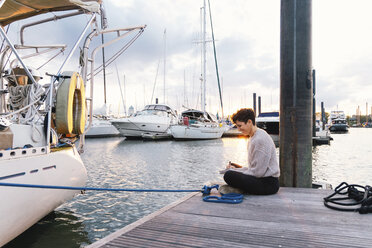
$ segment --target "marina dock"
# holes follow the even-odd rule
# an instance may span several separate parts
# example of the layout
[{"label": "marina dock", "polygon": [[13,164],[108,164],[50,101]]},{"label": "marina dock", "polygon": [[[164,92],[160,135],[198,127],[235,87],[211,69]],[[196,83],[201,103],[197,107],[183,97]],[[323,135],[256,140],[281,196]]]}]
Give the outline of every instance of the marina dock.
[{"label": "marina dock", "polygon": [[370,247],[372,243],[372,228],[370,224],[372,218],[370,214],[362,215],[356,212],[344,212],[328,209],[323,204],[323,197],[327,196],[333,192],[332,190],[304,188],[293,188],[285,187],[280,189],[277,194],[268,196],[260,196],[246,195],[243,202],[239,204],[230,204],[203,202],[201,193],[193,193],[135,222],[88,246],[90,248],[107,247]]}]

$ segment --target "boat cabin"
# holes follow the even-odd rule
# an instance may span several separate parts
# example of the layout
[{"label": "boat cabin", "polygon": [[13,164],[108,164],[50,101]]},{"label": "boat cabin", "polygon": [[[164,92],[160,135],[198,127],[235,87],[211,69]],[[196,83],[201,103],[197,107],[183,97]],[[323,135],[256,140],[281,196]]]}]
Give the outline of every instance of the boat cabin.
[{"label": "boat cabin", "polygon": [[279,135],[279,112],[266,112],[264,113],[260,113],[258,117],[256,119],[256,126],[266,131],[268,134]]}]

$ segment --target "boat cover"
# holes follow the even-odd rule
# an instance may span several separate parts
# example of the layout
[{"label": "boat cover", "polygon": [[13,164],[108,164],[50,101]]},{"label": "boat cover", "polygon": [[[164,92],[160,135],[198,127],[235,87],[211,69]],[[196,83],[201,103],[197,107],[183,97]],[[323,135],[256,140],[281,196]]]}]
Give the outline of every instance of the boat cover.
[{"label": "boat cover", "polygon": [[257,116],[260,117],[279,117],[279,112],[264,112],[262,113],[261,113]]},{"label": "boat cover", "polygon": [[77,9],[84,9],[90,12],[99,12],[101,0],[0,0],[0,25],[4,26],[16,21],[38,15],[49,12],[56,11],[61,11]]}]

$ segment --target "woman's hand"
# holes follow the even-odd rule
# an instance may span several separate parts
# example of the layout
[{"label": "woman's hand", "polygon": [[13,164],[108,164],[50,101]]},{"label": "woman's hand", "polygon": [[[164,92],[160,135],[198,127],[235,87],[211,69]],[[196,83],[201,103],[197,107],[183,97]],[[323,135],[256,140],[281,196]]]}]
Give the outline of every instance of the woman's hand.
[{"label": "woman's hand", "polygon": [[230,160],[228,164],[226,167],[226,169],[235,168],[242,168],[242,166],[238,164],[234,163],[233,164]]}]

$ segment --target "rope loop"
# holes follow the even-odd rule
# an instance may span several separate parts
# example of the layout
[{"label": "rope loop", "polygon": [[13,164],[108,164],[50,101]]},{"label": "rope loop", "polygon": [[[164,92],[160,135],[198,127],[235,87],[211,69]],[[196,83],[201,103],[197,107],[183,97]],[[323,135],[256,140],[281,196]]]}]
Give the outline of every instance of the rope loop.
[{"label": "rope loop", "polygon": [[[343,211],[351,211],[358,212],[361,214],[372,213],[372,189],[369,185],[363,186],[355,184],[348,184],[345,182],[343,182],[335,188],[335,192],[328,196],[324,198],[324,205],[329,208],[334,210]],[[338,195],[342,195],[344,197],[335,197]],[[361,205],[358,207],[353,207],[353,206]]]}]

